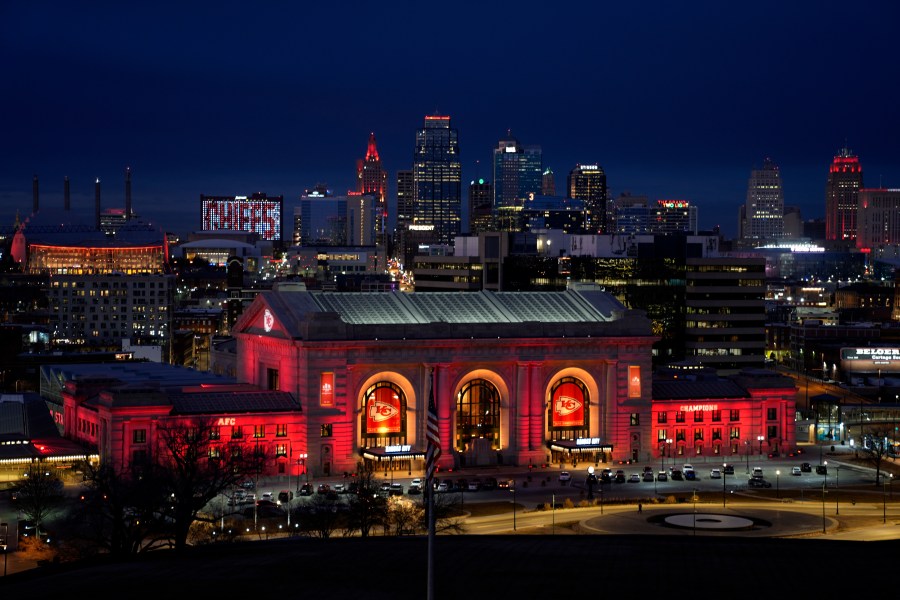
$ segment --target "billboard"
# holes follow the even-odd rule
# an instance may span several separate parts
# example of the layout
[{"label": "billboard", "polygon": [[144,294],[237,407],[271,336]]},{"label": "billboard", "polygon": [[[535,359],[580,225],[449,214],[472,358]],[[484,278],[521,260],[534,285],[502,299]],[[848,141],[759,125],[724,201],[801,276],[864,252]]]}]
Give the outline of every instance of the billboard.
[{"label": "billboard", "polygon": [[552,427],[583,427],[585,423],[585,399],[581,388],[573,382],[566,382],[561,384],[554,390],[552,398]]},{"label": "billboard", "polygon": [[400,399],[395,390],[389,387],[378,387],[369,398],[366,410],[366,431],[370,434],[376,433],[381,434],[402,433],[402,408]]},{"label": "billboard", "polygon": [[880,371],[891,372],[900,371],[900,348],[888,347],[874,347],[852,348],[846,347],[841,349],[841,368],[847,372],[873,372]]},{"label": "billboard", "polygon": [[201,196],[202,231],[234,230],[257,233],[261,239],[271,241],[280,241],[282,237],[282,220],[283,196],[269,198],[264,194],[255,194],[249,198],[245,196],[223,197]]}]

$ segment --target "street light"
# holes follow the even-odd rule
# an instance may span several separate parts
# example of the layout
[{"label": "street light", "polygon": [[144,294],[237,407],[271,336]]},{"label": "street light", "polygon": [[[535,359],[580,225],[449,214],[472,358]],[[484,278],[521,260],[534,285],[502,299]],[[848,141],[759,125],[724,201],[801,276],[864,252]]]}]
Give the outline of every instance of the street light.
[{"label": "street light", "polygon": [[779,486],[780,470],[776,470],[776,499],[780,498]]},{"label": "street light", "polygon": [[[666,441],[667,448],[667,452],[670,458],[672,456],[671,451],[671,445],[673,440],[671,438],[667,438]],[[674,460],[673,463],[674,465]]]},{"label": "street light", "polygon": [[746,451],[745,455],[746,459],[746,474],[748,475],[750,474],[749,465],[749,457],[750,453],[752,450],[750,446],[751,443],[750,440],[746,440],[748,441],[745,441]]},{"label": "street light", "polygon": [[587,497],[588,501],[592,501],[594,497],[593,496],[593,488],[596,481],[596,477],[594,474],[594,466],[589,466],[587,470],[588,474],[586,479],[587,491],[588,489]]},{"label": "street light", "polygon": [[759,453],[761,456],[762,452],[762,443],[764,439],[764,437],[763,435],[759,435],[758,434],[757,439],[759,443]]},{"label": "street light", "polygon": [[510,487],[510,490],[513,496],[513,528],[516,532],[516,489],[515,480],[512,480],[512,483]]},{"label": "street light", "polygon": [[726,506],[726,499],[727,495],[726,488],[726,477],[727,479],[726,471],[727,463],[723,463],[722,477],[723,481],[723,508],[727,507]]}]

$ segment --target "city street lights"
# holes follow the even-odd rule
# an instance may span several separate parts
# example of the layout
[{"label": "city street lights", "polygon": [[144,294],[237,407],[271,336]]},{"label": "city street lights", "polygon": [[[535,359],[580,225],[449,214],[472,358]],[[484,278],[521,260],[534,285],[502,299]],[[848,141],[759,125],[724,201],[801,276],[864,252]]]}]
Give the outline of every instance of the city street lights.
[{"label": "city street lights", "polygon": [[764,437],[763,435],[759,435],[758,434],[757,439],[759,443],[759,453],[761,456],[762,452],[762,443],[764,439]]},{"label": "city street lights", "polygon": [[512,480],[512,483],[510,487],[510,490],[513,496],[513,528],[516,532],[516,489],[515,480]]},{"label": "city street lights", "polygon": [[[670,458],[672,456],[671,453],[671,445],[673,440],[671,438],[667,438],[666,440],[667,452]],[[674,465],[674,460],[673,463]]]},{"label": "city street lights", "polygon": [[727,463],[723,463],[722,480],[723,478],[723,508],[727,507],[726,506],[726,499],[727,495],[726,488],[726,479],[727,477],[725,468],[727,467]]},{"label": "city street lights", "polygon": [[749,457],[750,453],[752,450],[750,446],[751,442],[749,440],[745,441],[746,450],[745,454],[746,458],[746,474],[748,475],[750,474],[749,463]]},{"label": "city street lights", "polygon": [[593,494],[593,488],[596,481],[596,477],[594,474],[594,466],[589,466],[587,470],[588,474],[586,479],[587,491],[588,489],[587,496],[588,501],[592,501],[594,497]]},{"label": "city street lights", "polygon": [[779,482],[780,474],[780,470],[776,470],[776,499],[780,499]]}]

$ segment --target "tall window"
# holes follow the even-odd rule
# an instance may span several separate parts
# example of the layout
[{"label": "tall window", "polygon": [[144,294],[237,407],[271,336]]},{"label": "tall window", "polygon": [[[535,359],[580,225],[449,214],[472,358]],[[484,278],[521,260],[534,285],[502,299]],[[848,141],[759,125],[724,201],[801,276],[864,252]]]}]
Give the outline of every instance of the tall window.
[{"label": "tall window", "polygon": [[675,416],[675,422],[678,423],[684,423],[686,418],[685,413],[684,411],[676,411]]},{"label": "tall window", "polygon": [[406,439],[407,402],[405,395],[398,385],[385,381],[379,381],[366,390],[363,400],[363,412],[361,419],[362,444],[369,447],[404,444]]},{"label": "tall window", "polygon": [[639,413],[631,413],[630,416],[630,425],[633,426],[639,426],[640,424],[640,417]]},{"label": "tall window", "polygon": [[768,408],[767,411],[767,420],[777,420],[777,408]]},{"label": "tall window", "polygon": [[266,389],[271,390],[278,390],[279,380],[279,374],[278,369],[268,368],[266,371]]},{"label": "tall window", "polygon": [[287,444],[276,444],[275,449],[275,453],[276,457],[283,457],[287,456]]},{"label": "tall window", "polygon": [[287,437],[287,424],[277,424],[276,427],[276,437]]},{"label": "tall window", "polygon": [[729,420],[732,421],[739,421],[740,419],[740,410],[738,409],[731,409],[729,412]]},{"label": "tall window", "polygon": [[698,423],[702,423],[704,420],[704,411],[700,410],[696,410],[698,411],[694,411],[694,422]]},{"label": "tall window", "polygon": [[667,422],[667,412],[663,411],[660,411],[657,415],[657,422],[660,424],[666,424]]},{"label": "tall window", "polygon": [[133,431],[133,444],[142,444],[146,443],[146,429],[137,429]]},{"label": "tall window", "polygon": [[[500,394],[493,384],[486,380],[476,379],[466,383],[460,391],[457,397],[457,420],[455,444],[458,451],[466,451],[472,444],[489,443],[492,449],[499,450],[500,446]],[[476,440],[486,440],[481,442]]]},{"label": "tall window", "polygon": [[716,409],[712,411],[711,416],[711,420],[714,422],[721,422],[721,410]]},{"label": "tall window", "polygon": [[261,438],[265,437],[265,426],[264,424],[254,425],[254,438]]},{"label": "tall window", "polygon": [[239,439],[243,438],[243,429],[241,425],[232,426],[231,437],[233,439]]}]

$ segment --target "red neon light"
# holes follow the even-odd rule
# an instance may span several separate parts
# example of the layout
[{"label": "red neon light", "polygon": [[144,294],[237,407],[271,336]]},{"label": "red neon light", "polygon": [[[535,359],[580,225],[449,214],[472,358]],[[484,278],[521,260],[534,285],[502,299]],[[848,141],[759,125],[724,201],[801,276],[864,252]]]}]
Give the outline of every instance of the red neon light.
[{"label": "red neon light", "polygon": [[375,137],[374,131],[372,132],[369,139],[367,151],[365,159],[367,162],[372,161],[378,161],[380,160],[376,146]]},{"label": "red neon light", "polygon": [[33,244],[30,246],[34,249],[42,248],[51,249],[76,250],[86,250],[112,252],[129,252],[137,250],[159,250],[163,248],[162,244],[158,245],[146,246],[110,247],[76,246],[43,245],[41,244]]}]

